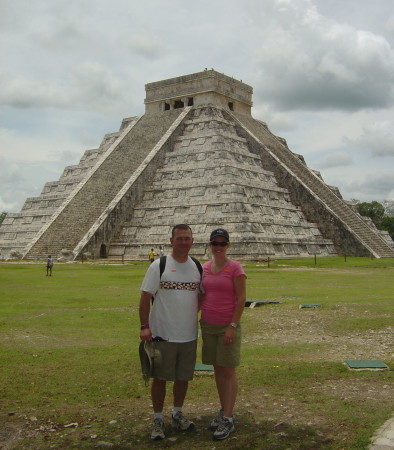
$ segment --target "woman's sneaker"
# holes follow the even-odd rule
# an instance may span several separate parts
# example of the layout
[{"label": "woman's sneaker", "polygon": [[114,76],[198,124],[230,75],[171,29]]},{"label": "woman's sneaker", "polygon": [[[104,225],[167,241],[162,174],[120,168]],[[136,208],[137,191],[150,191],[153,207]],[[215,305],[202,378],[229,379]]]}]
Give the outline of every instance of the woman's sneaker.
[{"label": "woman's sneaker", "polygon": [[164,423],[163,419],[157,418],[153,420],[155,421],[154,422],[153,429],[151,435],[151,439],[154,440],[160,440],[165,438],[164,429]]},{"label": "woman's sneaker", "polygon": [[218,427],[223,418],[223,409],[220,409],[219,413],[218,413],[217,417],[214,418],[211,423],[209,427],[210,430],[215,431]]},{"label": "woman's sneaker", "polygon": [[185,417],[183,415],[181,411],[178,411],[172,418],[172,427],[182,431],[186,431],[190,430],[194,428],[194,423],[189,420]]},{"label": "woman's sneaker", "polygon": [[213,437],[216,440],[222,440],[228,438],[231,433],[235,431],[234,423],[227,419],[228,418],[223,418],[218,427],[216,431],[214,432]]}]

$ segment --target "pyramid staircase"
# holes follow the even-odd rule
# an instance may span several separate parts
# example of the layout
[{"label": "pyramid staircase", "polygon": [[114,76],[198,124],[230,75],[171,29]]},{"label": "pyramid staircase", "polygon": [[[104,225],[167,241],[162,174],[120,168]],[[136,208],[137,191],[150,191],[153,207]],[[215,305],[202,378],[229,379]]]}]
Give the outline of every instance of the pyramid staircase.
[{"label": "pyramid staircase", "polygon": [[[376,257],[394,257],[394,249],[383,239],[378,230],[372,228],[345,202],[334,193],[332,189],[328,186],[312,171],[301,161],[299,157],[289,150],[286,145],[269,131],[265,124],[259,121],[255,120],[250,116],[231,114],[238,120],[240,127],[248,133],[270,156],[278,178],[282,177],[288,179],[289,174],[308,191],[309,195],[313,197],[329,211],[332,217],[341,222],[351,235],[369,252]],[[293,196],[293,200],[296,204],[302,202],[294,196],[297,190],[292,190]],[[334,228],[330,236],[335,242],[337,232]],[[317,219],[312,210],[308,217],[312,220]],[[321,224],[321,228],[324,228],[324,224]]]},{"label": "pyramid staircase", "polygon": [[173,224],[185,222],[192,227],[194,238],[193,253],[201,258],[209,257],[207,243],[210,231],[215,227],[224,226],[229,230],[232,243],[229,253],[239,259],[256,259],[269,255],[335,255],[334,243],[322,236],[316,224],[307,221],[301,209],[290,202],[288,190],[278,186],[273,173],[263,168],[260,157],[249,150],[247,140],[239,135],[236,130],[237,121],[226,115],[222,108],[211,105],[195,109],[185,120],[183,132],[176,139],[173,147],[167,153],[162,167],[157,170],[151,185],[146,187],[141,201],[135,205],[131,219],[124,223],[119,237],[111,242],[109,253],[111,258],[139,259],[145,258],[150,248],[166,247]]},{"label": "pyramid staircase", "polygon": [[[63,204],[33,242],[28,247],[25,252],[24,259],[43,259],[49,254],[59,256],[63,248],[74,251],[86,235],[103,215],[108,215],[116,205],[109,207],[127,182],[155,146],[163,137],[180,114],[187,112],[180,110],[170,111],[166,116],[145,115],[128,125],[84,180]],[[116,223],[112,222],[112,228],[104,230],[109,234],[106,239],[111,240],[111,234],[117,232]],[[138,196],[138,192],[132,194]]]}]

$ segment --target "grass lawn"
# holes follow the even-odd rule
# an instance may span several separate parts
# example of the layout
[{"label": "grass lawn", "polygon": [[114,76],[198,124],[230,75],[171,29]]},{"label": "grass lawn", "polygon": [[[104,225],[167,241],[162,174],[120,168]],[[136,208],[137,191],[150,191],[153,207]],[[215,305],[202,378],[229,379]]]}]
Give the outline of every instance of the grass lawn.
[{"label": "grass lawn", "polygon": [[[247,275],[247,299],[278,302],[245,309],[242,321],[243,343],[241,365],[238,369],[239,393],[236,408],[236,433],[224,442],[213,442],[207,427],[219,407],[213,377],[209,374],[198,374],[190,386],[184,410],[198,427],[194,432],[176,433],[168,429],[166,440],[156,443],[149,440],[152,415],[149,389],[141,379],[138,353],[139,335],[138,303],[140,286],[147,266],[147,262],[115,263],[55,264],[52,277],[47,277],[44,263],[0,263],[0,448],[35,449],[94,448],[107,445],[117,449],[162,448],[195,449],[366,449],[375,430],[394,413],[393,371],[351,371],[344,364],[345,360],[380,360],[394,368],[394,259],[334,258],[278,260],[244,264]],[[171,408],[171,395],[167,396],[165,414],[168,419]],[[318,308],[299,308],[303,304],[320,304]]]}]

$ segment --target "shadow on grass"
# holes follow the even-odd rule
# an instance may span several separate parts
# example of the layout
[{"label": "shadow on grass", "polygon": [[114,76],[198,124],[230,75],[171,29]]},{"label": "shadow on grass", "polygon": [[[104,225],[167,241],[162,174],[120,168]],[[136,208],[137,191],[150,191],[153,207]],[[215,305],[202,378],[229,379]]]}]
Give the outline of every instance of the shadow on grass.
[{"label": "shadow on grass", "polygon": [[[196,429],[186,432],[180,432],[172,429],[168,423],[165,429],[166,437],[163,441],[150,441],[150,423],[145,422],[141,427],[141,421],[137,427],[121,425],[123,426],[102,429],[99,437],[92,439],[87,433],[75,431],[60,442],[54,442],[49,435],[46,439],[47,448],[111,448],[120,450],[133,449],[165,448],[184,449],[257,449],[329,449],[334,440],[320,431],[308,426],[296,425],[283,422],[277,423],[270,421],[255,422],[250,414],[236,417],[236,431],[228,439],[221,441],[213,441],[212,432],[208,430],[207,424],[211,422],[212,416],[200,416],[196,421]],[[31,446],[23,448],[36,448],[30,437]]]},{"label": "shadow on grass", "polygon": [[333,443],[333,439],[322,431],[306,425],[296,425],[284,422],[277,423],[265,420],[255,421],[253,415],[249,413],[236,416],[236,430],[228,439],[221,441],[212,440],[212,432],[207,428],[213,416],[199,416],[195,421],[196,429],[185,432],[175,431],[168,422],[165,427],[166,439],[158,441],[150,441],[151,423],[137,418],[120,421],[116,425],[98,424],[91,429],[76,428],[72,430],[65,430],[61,433],[57,432],[46,432],[42,427],[23,431],[14,426],[7,426],[0,435],[1,448],[46,449],[54,448],[61,449],[76,448],[80,449],[99,448],[110,448],[119,450],[140,449],[162,449],[166,448],[181,449],[271,449],[330,449]]},{"label": "shadow on grass", "polygon": [[228,439],[221,441],[213,441],[212,432],[207,428],[213,416],[199,416],[195,422],[196,426],[195,430],[184,432],[173,430],[170,425],[166,424],[166,439],[154,442],[149,440],[150,430],[150,423],[137,432],[131,432],[128,436],[124,435],[124,445],[117,445],[113,448],[122,449],[137,448],[141,449],[152,448],[197,449],[218,449],[222,448],[231,449],[317,449],[328,449],[333,440],[322,432],[308,426],[298,426],[283,422],[277,423],[265,420],[256,422],[251,414],[244,414],[236,417],[236,431]]}]

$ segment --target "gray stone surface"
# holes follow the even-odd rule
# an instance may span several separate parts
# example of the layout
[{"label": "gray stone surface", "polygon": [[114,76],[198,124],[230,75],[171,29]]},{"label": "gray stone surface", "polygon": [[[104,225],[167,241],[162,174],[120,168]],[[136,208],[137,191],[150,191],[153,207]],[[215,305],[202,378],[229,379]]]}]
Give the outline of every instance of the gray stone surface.
[{"label": "gray stone surface", "polygon": [[106,135],[98,149],[86,151],[78,165],[66,167],[59,180],[46,183],[40,196],[27,199],[20,213],[8,214],[0,229],[0,250],[3,258],[10,258],[12,254],[31,259],[44,259],[49,254],[58,259],[63,248],[70,249],[77,259],[88,253],[95,257],[146,259],[149,248],[166,247],[172,226],[181,222],[190,224],[195,236],[194,254],[208,258],[207,243],[210,231],[219,226],[227,228],[231,234],[231,254],[238,259],[263,259],[269,256],[350,255],[394,256],[392,241],[361,218],[350,203],[343,200],[337,188],[326,185],[319,173],[308,168],[302,156],[290,151],[285,140],[272,134],[265,123],[254,119],[250,114],[253,90],[250,86],[212,70],[206,71],[146,85],[146,115],[124,119],[118,132]]},{"label": "gray stone surface", "polygon": [[369,446],[369,450],[385,450],[394,449],[394,416],[384,423],[382,427],[377,430],[373,437],[371,441],[371,445]]},{"label": "gray stone surface", "polygon": [[235,121],[229,116],[225,117],[222,109],[214,106],[205,106],[192,109],[193,113],[184,123],[183,133],[176,140],[173,149],[167,153],[162,167],[157,170],[151,185],[146,187],[143,199],[135,206],[133,214],[129,221],[123,225],[119,238],[110,244],[110,257],[122,255],[128,259],[146,258],[148,246],[166,245],[173,224],[187,222],[193,229],[195,241],[193,253],[201,257],[208,257],[207,244],[210,232],[215,227],[226,227],[230,233],[232,243],[230,253],[239,259],[256,259],[269,255],[328,255],[336,253],[332,242],[323,238],[316,224],[307,221],[301,209],[291,204],[288,190],[279,186],[273,173],[264,169],[260,157],[250,151],[246,140],[237,134]]},{"label": "gray stone surface", "polygon": [[253,87],[216,71],[206,69],[205,71],[150,83],[145,86],[146,92],[145,107],[146,105],[146,113],[157,113],[181,107],[192,106],[198,107],[202,105],[211,104],[249,114],[251,113]]}]

